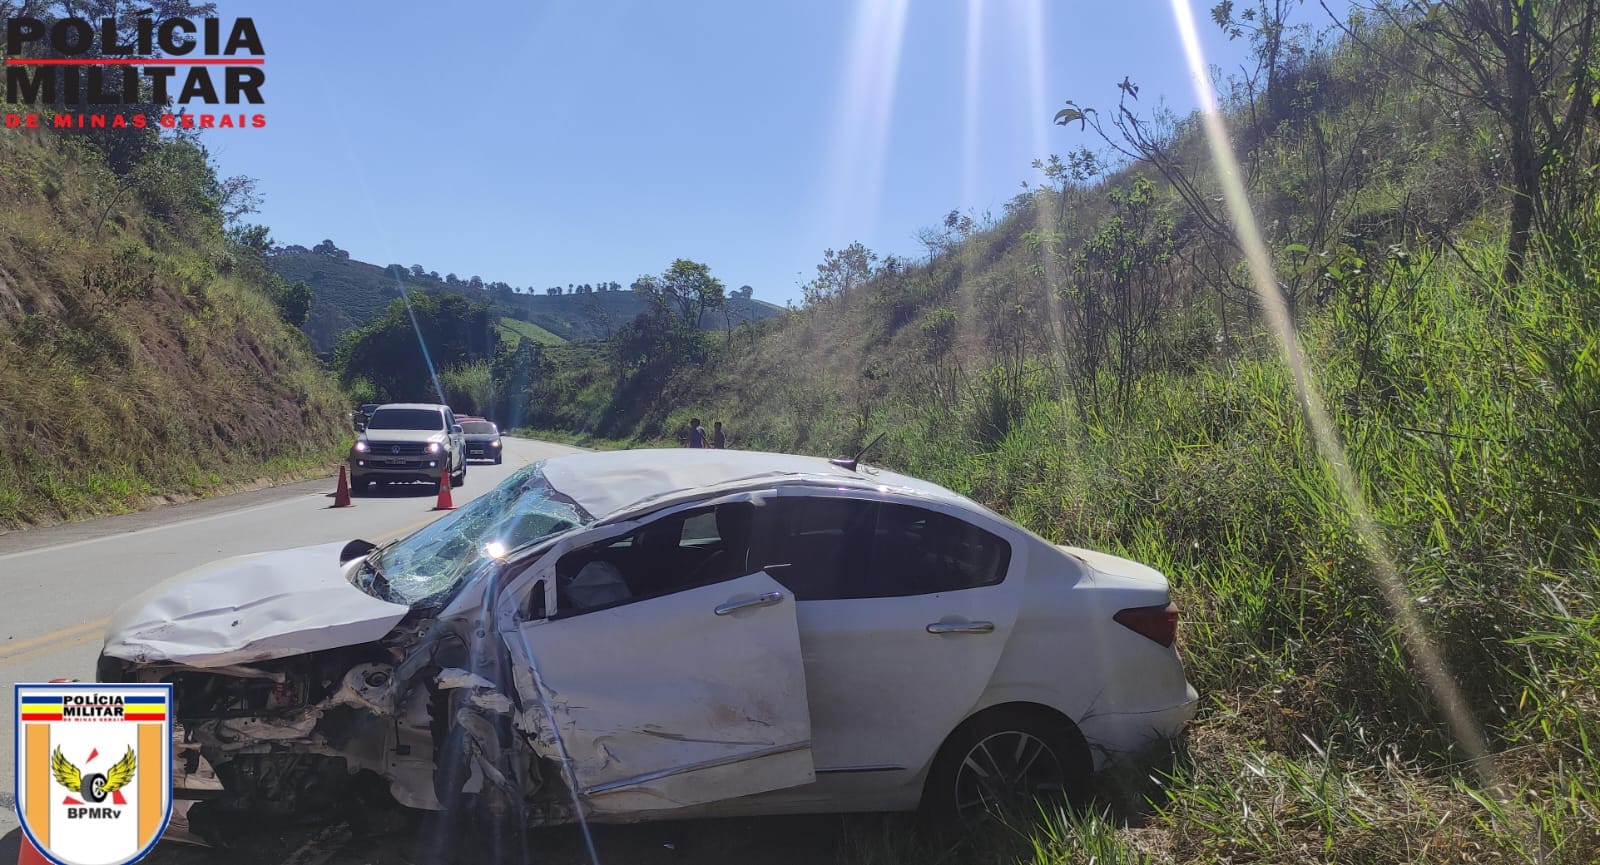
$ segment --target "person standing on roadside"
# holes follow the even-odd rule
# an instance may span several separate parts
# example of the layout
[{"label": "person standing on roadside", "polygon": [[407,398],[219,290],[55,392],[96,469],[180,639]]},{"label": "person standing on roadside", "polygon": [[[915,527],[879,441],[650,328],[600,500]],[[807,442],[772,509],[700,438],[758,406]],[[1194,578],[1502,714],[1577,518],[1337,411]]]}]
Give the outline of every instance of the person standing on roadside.
[{"label": "person standing on roadside", "polygon": [[713,439],[712,447],[715,449],[725,449],[726,445],[726,438],[721,420],[714,422]]},{"label": "person standing on roadside", "polygon": [[688,447],[693,448],[705,448],[705,431],[701,425],[700,419],[696,418],[692,418],[690,422]]}]

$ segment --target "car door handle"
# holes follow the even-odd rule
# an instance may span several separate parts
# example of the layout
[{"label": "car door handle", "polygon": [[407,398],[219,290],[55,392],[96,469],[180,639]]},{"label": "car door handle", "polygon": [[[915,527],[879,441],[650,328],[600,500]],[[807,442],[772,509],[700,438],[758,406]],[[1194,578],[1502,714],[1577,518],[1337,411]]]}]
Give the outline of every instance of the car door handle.
[{"label": "car door handle", "polygon": [[770,606],[780,602],[785,598],[781,592],[773,591],[755,597],[727,602],[719,605],[713,610],[717,616],[724,616],[745,609]]},{"label": "car door handle", "polygon": [[962,622],[939,622],[928,624],[926,629],[929,634],[966,634],[991,633],[996,628],[992,622],[976,621],[964,621]]}]

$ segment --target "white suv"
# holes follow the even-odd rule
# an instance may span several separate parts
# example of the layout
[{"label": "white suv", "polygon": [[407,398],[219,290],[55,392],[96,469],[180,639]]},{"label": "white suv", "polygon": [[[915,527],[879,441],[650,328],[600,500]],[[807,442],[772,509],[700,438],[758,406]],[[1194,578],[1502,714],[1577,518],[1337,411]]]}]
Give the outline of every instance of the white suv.
[{"label": "white suv", "polygon": [[406,481],[437,482],[443,467],[449,466],[452,487],[464,483],[466,471],[465,453],[462,429],[449,406],[435,404],[396,403],[379,406],[369,417],[365,429],[357,438],[351,449],[348,460],[352,487],[359,492],[373,482]]}]

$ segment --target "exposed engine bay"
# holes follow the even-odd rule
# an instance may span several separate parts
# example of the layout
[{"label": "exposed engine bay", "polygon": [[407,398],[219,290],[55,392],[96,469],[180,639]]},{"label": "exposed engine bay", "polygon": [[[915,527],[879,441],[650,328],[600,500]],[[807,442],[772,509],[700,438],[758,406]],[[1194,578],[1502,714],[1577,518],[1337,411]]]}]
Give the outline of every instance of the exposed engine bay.
[{"label": "exposed engine bay", "polygon": [[168,662],[137,663],[103,655],[98,680],[173,683],[176,699],[173,779],[175,800],[188,800],[189,832],[210,845],[225,846],[244,832],[274,823],[324,821],[335,814],[358,821],[398,805],[426,811],[449,811],[512,819],[524,825],[568,822],[575,813],[557,766],[528,747],[538,726],[524,716],[529,735],[518,731],[516,689],[495,684],[512,680],[499,640],[479,640],[473,650],[457,630],[418,611],[378,642],[232,666],[199,668]]}]

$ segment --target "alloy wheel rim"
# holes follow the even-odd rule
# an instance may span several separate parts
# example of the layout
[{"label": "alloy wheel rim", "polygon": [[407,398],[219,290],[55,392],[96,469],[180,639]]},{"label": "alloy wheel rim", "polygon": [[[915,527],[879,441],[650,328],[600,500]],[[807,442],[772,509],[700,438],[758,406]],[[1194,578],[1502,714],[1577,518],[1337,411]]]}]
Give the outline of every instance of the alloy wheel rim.
[{"label": "alloy wheel rim", "polygon": [[979,741],[967,752],[957,770],[953,793],[958,817],[965,823],[978,822],[998,814],[1019,813],[1037,799],[1064,795],[1066,791],[1064,768],[1058,756],[1044,741],[1023,731],[1005,731],[993,734]]}]

